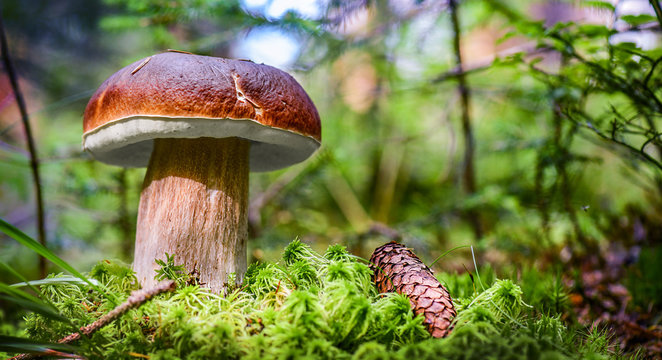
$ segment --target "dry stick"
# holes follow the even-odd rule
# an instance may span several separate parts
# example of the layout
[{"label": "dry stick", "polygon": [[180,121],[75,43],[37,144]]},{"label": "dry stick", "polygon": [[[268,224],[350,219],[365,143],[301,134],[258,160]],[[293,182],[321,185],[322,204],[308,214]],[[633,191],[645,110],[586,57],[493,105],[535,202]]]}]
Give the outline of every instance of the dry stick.
[{"label": "dry stick", "polygon": [[[155,296],[165,292],[174,291],[176,287],[175,281],[169,280],[159,282],[154,288],[142,289],[133,291],[127,300],[91,324],[81,327],[79,332],[73,333],[59,340],[58,344],[68,344],[78,340],[84,335],[88,337],[103,327],[107,325],[131,309],[138,307],[148,301]],[[53,354],[49,352],[47,353],[31,353],[21,354],[10,359],[11,360],[18,360],[33,359],[51,355]]]},{"label": "dry stick", "polygon": [[[450,0],[449,5],[454,38],[453,39],[453,44],[457,68],[459,72],[457,76],[458,86],[458,90],[460,94],[462,109],[462,131],[464,139],[465,147],[463,166],[463,182],[466,192],[470,195],[476,194],[476,185],[474,163],[475,146],[470,114],[470,92],[463,69],[463,64],[460,45],[461,33],[458,17],[457,0]],[[472,226],[476,239],[480,239],[483,233],[479,213],[474,210],[468,210],[467,215]]]},{"label": "dry stick", "polygon": [[[41,245],[46,246],[46,241],[43,200],[42,196],[41,181],[39,171],[39,163],[24,99],[20,90],[15,69],[11,60],[3,22],[1,14],[0,15],[0,50],[2,53],[2,60],[10,81],[21,115],[22,122],[24,127],[30,158],[30,164],[32,172],[36,197],[38,239]],[[39,256],[39,273],[42,278],[46,277],[46,261],[43,256]]]}]

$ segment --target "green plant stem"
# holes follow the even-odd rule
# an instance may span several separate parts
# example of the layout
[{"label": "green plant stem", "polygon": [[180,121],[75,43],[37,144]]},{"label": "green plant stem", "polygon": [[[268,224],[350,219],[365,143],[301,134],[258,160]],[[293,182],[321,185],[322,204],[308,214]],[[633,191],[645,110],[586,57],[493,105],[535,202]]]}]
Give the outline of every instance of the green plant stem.
[{"label": "green plant stem", "polygon": [[472,257],[473,262],[476,275],[478,281],[484,292],[486,289],[480,278],[479,270],[477,266],[476,259],[473,246],[470,246]]},{"label": "green plant stem", "polygon": [[[36,204],[38,237],[40,244],[46,246],[46,240],[44,210],[41,180],[39,170],[39,162],[37,152],[32,133],[24,98],[20,90],[17,77],[16,72],[10,57],[9,49],[1,13],[0,15],[0,50],[2,53],[2,59],[5,70],[9,78],[16,101],[20,111],[21,117],[25,132],[27,144],[30,156],[30,165],[33,178]],[[40,277],[43,278],[47,275],[46,264],[46,260],[43,256],[39,256],[38,268]]]},{"label": "green plant stem", "polygon": [[469,245],[460,245],[448,250],[438,257],[432,262],[428,265],[430,268],[438,261],[450,253],[454,251],[463,248],[467,248],[472,246]]}]

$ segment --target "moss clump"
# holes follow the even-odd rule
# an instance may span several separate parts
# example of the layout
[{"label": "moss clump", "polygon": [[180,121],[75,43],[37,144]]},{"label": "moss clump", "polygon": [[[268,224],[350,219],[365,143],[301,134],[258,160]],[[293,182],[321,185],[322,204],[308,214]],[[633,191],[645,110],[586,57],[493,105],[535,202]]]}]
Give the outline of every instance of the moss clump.
[{"label": "moss clump", "polygon": [[[294,241],[285,250],[282,263],[253,264],[248,269],[243,284],[229,286],[225,294],[212,294],[177,267],[175,257],[169,256],[161,263],[160,277],[176,280],[179,286],[175,292],[161,295],[124,315],[89,338],[83,338],[78,344],[80,354],[91,359],[131,359],[145,355],[152,359],[270,359],[316,358],[321,359],[477,359],[492,358],[529,359],[533,358],[558,359],[590,357],[604,358],[615,357],[606,350],[588,346],[556,317],[547,316],[529,317],[529,306],[523,302],[521,288],[509,280],[498,280],[483,292],[462,291],[472,295],[458,300],[458,315],[454,331],[446,339],[432,339],[425,330],[421,317],[414,317],[407,298],[398,294],[378,295],[370,280],[371,273],[367,265],[338,246],[332,246],[321,256],[299,241]],[[133,274],[126,266],[104,260],[90,271],[89,276],[97,280],[106,293],[102,294],[81,284],[45,285],[41,289],[76,326],[88,324],[126,299],[138,285]],[[44,341],[56,341],[72,332],[72,326],[31,313],[26,320],[26,332],[30,337]]]}]

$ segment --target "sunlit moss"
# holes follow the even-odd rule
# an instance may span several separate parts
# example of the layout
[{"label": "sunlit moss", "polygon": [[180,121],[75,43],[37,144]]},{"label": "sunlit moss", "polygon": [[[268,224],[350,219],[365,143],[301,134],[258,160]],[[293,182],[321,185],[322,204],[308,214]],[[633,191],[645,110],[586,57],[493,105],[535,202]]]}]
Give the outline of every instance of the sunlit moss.
[{"label": "sunlit moss", "polygon": [[[444,339],[433,339],[425,330],[422,317],[414,317],[408,297],[398,294],[378,294],[370,279],[371,272],[367,265],[338,246],[333,246],[322,256],[297,239],[285,251],[282,263],[252,264],[246,274],[242,285],[232,286],[223,294],[215,294],[193,282],[178,266],[176,257],[168,256],[162,263],[157,276],[177,280],[179,286],[175,292],[160,295],[126,314],[78,344],[82,355],[91,359],[127,359],[143,355],[153,359],[402,359],[472,359],[495,358],[527,359],[534,358],[559,359],[616,356],[607,351],[609,343],[604,334],[592,333],[586,339],[563,324],[559,317],[538,315],[524,302],[522,289],[510,280],[497,280],[483,291],[474,290],[474,284],[458,281],[445,275],[469,297],[456,299],[458,313],[452,334]],[[102,295],[82,284],[53,284],[41,286],[44,294],[78,326],[90,323],[126,299],[137,286],[134,275],[126,266],[116,262],[102,261],[88,273],[109,293]],[[56,341],[72,332],[72,326],[31,313],[26,319],[26,333],[32,338],[49,341]]]}]

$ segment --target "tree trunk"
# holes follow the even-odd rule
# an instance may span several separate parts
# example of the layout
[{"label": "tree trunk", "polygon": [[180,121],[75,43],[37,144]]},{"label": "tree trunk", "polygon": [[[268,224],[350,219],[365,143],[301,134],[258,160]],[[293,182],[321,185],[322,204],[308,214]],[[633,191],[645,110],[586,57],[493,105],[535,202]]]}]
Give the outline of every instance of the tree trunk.
[{"label": "tree trunk", "polygon": [[220,139],[201,138],[197,139],[157,139],[145,177],[140,202],[137,224],[136,245],[133,267],[142,286],[147,288],[156,285],[154,278],[157,267],[154,259],[165,259],[165,252],[175,256],[175,265],[183,264],[189,272],[198,271],[200,283],[218,293],[222,289],[230,273],[236,273],[238,282],[242,279],[247,267],[246,253],[249,155],[250,142],[244,139],[232,138]]},{"label": "tree trunk", "polygon": [[[473,132],[473,128],[470,111],[471,93],[465,77],[461,48],[461,28],[459,22],[458,7],[457,0],[450,0],[449,4],[453,34],[453,48],[455,55],[456,65],[459,71],[457,78],[461,104],[461,117],[462,131],[465,147],[462,173],[463,185],[467,194],[474,195],[477,190],[474,160],[475,148],[475,142]],[[476,240],[480,240],[483,236],[482,222],[480,216],[480,212],[475,209],[469,209],[465,215],[472,227]]]}]

